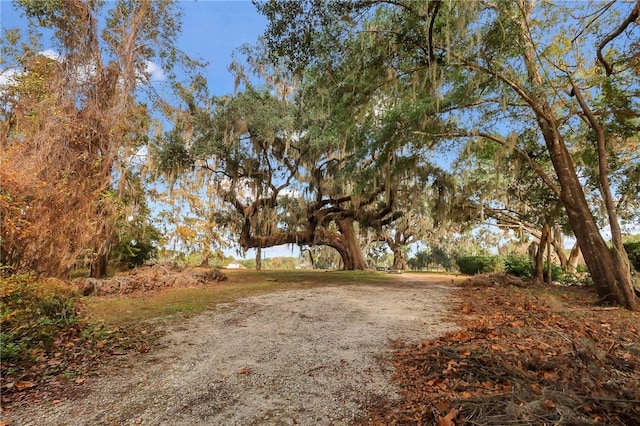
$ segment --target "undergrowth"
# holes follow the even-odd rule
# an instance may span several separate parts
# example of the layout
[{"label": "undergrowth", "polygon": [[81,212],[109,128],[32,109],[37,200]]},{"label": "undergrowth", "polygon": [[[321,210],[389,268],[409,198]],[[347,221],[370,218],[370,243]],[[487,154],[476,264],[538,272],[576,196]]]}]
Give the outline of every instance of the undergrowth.
[{"label": "undergrowth", "polygon": [[40,279],[26,275],[15,275],[0,279],[0,357],[0,387],[2,407],[8,408],[34,397],[63,394],[70,384],[81,384],[86,375],[93,374],[96,365],[101,364],[108,356],[128,353],[133,351],[142,352],[148,351],[150,334],[140,327],[123,328],[89,321],[83,313],[84,307],[78,292],[67,283],[53,279]]},{"label": "undergrowth", "polygon": [[3,362],[16,362],[20,363],[33,361],[33,353],[39,350],[49,350],[53,344],[57,333],[78,323],[78,296],[74,290],[64,283],[54,280],[39,281],[27,275],[16,275],[0,279],[0,356]]}]

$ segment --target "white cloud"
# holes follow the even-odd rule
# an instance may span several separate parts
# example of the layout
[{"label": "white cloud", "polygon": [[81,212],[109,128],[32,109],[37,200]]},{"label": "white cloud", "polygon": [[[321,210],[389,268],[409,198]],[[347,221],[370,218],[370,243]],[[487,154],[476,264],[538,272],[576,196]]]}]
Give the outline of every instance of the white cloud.
[{"label": "white cloud", "polygon": [[145,61],[146,65],[145,72],[149,77],[149,81],[153,82],[154,81],[166,81],[166,76],[164,72],[160,66],[153,62],[149,61]]},{"label": "white cloud", "polygon": [[16,83],[15,78],[15,77],[19,75],[18,71],[14,69],[6,69],[4,70],[0,70],[0,87],[5,86],[10,86]]},{"label": "white cloud", "polygon": [[57,52],[51,49],[47,49],[39,53],[41,55],[54,60],[58,61],[61,57],[61,55]]}]

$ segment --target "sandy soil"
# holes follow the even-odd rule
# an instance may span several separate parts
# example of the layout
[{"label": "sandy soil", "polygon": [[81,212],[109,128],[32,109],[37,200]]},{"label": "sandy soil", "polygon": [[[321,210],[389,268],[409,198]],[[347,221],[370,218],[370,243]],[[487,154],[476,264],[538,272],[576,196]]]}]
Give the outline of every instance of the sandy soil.
[{"label": "sandy soil", "polygon": [[347,425],[363,419],[363,406],[397,395],[388,380],[392,369],[387,360],[391,340],[417,341],[452,330],[455,326],[446,320],[447,306],[455,297],[455,288],[438,276],[403,274],[392,283],[375,285],[355,285],[273,293],[218,306],[216,310],[203,313],[171,329],[163,339],[162,348],[140,357],[114,374],[89,380],[85,384],[86,393],[82,396],[54,403],[44,402],[9,413],[14,425]]}]

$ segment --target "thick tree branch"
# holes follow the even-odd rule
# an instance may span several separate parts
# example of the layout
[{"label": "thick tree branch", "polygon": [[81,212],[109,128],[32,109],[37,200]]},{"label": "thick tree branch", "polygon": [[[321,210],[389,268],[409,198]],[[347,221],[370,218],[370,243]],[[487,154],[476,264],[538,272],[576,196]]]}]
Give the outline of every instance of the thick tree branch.
[{"label": "thick tree branch", "polygon": [[588,121],[591,128],[596,134],[596,140],[598,156],[598,168],[599,186],[607,211],[609,218],[609,224],[611,228],[612,239],[617,249],[622,249],[622,232],[619,223],[615,203],[611,192],[607,156],[607,148],[606,137],[604,129],[586,102],[579,87],[570,79],[572,86],[572,90],[578,102]]},{"label": "thick tree branch", "polygon": [[434,26],[437,15],[441,5],[441,1],[437,0],[429,5],[429,9],[433,9],[432,12],[431,18],[429,23],[428,34],[429,58],[429,60],[433,60],[434,56],[433,33]]},{"label": "thick tree branch", "polygon": [[635,5],[628,17],[624,20],[620,26],[606,37],[598,46],[597,53],[597,57],[598,61],[602,63],[606,71],[606,75],[609,76],[613,73],[613,66],[606,61],[602,52],[606,45],[612,41],[622,33],[630,25],[638,19],[640,15],[640,0],[637,0]]}]

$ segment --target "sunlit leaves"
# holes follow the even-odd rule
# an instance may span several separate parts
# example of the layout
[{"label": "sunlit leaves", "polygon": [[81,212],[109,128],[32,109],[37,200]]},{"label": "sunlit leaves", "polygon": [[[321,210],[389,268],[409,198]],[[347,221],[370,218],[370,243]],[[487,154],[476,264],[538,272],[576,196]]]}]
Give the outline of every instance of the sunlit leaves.
[{"label": "sunlit leaves", "polygon": [[[17,32],[3,42],[3,53],[10,53],[12,80],[0,93],[5,99],[1,127],[8,137],[3,167],[3,191],[22,203],[22,208],[9,210],[16,216],[11,221],[24,224],[10,239],[2,238],[3,260],[10,249],[11,266],[17,269],[62,276],[80,255],[90,262],[108,257],[110,249],[119,237],[117,233],[126,209],[120,204],[128,199],[131,203],[130,214],[143,204],[133,192],[137,184],[128,181],[129,171],[138,153],[147,142],[151,124],[151,111],[136,98],[147,81],[143,78],[145,61],[160,56],[169,48],[179,29],[177,18],[169,2],[100,2],[21,1],[17,3],[29,18],[29,36],[38,36],[37,28],[52,28],[54,36],[50,46],[56,50],[36,54],[38,40],[20,39]],[[114,11],[118,19],[108,19],[109,10]],[[112,184],[118,188],[116,192],[110,191]],[[19,49],[17,43],[23,43],[26,47]],[[100,269],[104,272],[105,261]]]}]

